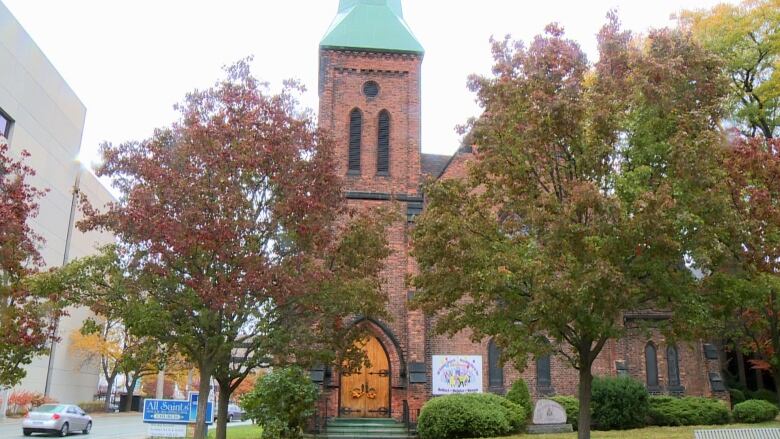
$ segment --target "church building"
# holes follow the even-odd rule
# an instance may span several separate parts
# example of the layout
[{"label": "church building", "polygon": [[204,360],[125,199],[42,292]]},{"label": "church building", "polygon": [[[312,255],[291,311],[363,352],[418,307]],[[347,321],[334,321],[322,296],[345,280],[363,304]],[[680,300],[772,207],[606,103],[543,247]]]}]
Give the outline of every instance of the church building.
[{"label": "church building", "polygon": [[[519,376],[526,381],[534,398],[549,395],[576,395],[578,372],[570,367],[563,357],[554,355],[530,360],[522,375],[509,365],[500,366],[500,349],[488,339],[472,344],[468,332],[451,337],[433,335],[431,318],[407,307],[414,294],[404,281],[417,267],[410,255],[410,232],[425,203],[420,184],[428,177],[443,179],[463,177],[473,155],[470,147],[461,147],[452,157],[423,153],[421,142],[421,79],[425,51],[404,19],[401,0],[340,0],[337,14],[319,45],[319,124],[333,134],[337,143],[338,168],[345,180],[346,196],[351,204],[365,209],[398,203],[407,215],[386,229],[393,253],[387,260],[384,283],[391,318],[386,321],[358,320],[371,334],[365,347],[371,366],[353,374],[342,375],[334,366],[311,372],[323,390],[317,413],[324,418],[376,418],[415,419],[422,405],[435,395],[470,392],[492,392],[503,394]],[[596,375],[628,375],[646,384],[652,394],[727,397],[720,372],[719,350],[707,342],[668,344],[659,332],[650,337],[637,330],[635,335],[608,342],[593,368]],[[626,313],[623,323],[632,328],[642,321],[664,318],[662,313]]]}]

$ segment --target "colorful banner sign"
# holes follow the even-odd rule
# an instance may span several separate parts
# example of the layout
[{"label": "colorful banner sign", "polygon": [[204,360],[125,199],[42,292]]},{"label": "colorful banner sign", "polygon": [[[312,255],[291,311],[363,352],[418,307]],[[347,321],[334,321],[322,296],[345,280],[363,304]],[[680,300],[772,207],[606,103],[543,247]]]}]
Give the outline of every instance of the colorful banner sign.
[{"label": "colorful banner sign", "polygon": [[482,365],[482,356],[450,355],[442,355],[440,356],[433,356],[432,365],[433,378],[432,381],[432,393],[435,395],[440,395],[470,393],[483,393]]}]

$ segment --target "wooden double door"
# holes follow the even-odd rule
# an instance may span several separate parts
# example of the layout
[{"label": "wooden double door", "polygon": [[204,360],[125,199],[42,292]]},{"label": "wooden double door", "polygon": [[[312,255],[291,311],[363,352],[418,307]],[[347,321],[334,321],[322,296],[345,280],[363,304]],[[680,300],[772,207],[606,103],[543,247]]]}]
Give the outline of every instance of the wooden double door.
[{"label": "wooden double door", "polygon": [[360,344],[370,362],[370,367],[364,367],[359,371],[351,373],[342,373],[340,387],[340,416],[347,417],[390,417],[390,372],[388,356],[380,342],[374,336],[370,336]]}]

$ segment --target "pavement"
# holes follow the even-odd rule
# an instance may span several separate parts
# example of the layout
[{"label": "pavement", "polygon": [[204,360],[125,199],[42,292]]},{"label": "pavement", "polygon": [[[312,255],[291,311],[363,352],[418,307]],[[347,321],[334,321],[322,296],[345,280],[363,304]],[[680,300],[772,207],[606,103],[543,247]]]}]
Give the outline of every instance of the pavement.
[{"label": "pavement", "polygon": [[[120,413],[118,414],[92,414],[93,420],[93,428],[91,434],[87,436],[79,433],[70,435],[71,438],[77,438],[80,436],[91,439],[147,439],[147,425],[143,423],[141,414],[137,413]],[[21,419],[17,419],[10,418],[4,420],[0,419],[0,438],[5,439],[24,439],[22,432]],[[241,422],[228,423],[228,427],[251,424],[248,420]],[[46,437],[46,435],[36,434],[32,437]]]}]

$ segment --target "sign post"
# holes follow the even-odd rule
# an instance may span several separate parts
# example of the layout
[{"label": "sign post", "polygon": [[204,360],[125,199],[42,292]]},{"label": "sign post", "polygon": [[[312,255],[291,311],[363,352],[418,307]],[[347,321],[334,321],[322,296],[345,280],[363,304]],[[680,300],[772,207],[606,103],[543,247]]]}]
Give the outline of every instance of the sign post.
[{"label": "sign post", "polygon": [[[186,437],[188,424],[196,422],[197,408],[198,400],[197,393],[193,394],[191,393],[188,400],[180,400],[148,399],[144,401],[143,422],[149,424],[149,437],[179,438]],[[213,420],[213,403],[207,402],[206,424],[211,424]]]}]

